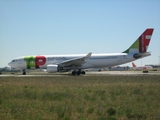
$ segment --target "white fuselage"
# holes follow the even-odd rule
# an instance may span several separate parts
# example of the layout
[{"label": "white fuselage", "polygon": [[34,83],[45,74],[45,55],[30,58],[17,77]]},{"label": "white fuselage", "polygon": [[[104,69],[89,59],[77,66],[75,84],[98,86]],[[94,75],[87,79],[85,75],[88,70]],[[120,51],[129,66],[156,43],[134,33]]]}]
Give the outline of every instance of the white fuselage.
[{"label": "white fuselage", "polygon": [[[97,68],[106,67],[114,66],[122,64],[136,60],[137,59],[133,57],[133,54],[121,53],[114,53],[110,54],[92,54],[89,58],[85,59],[84,63],[79,66],[74,66],[74,62],[70,67],[70,65],[62,66],[64,65],[60,66],[63,67],[63,70],[72,70],[76,68],[77,69]],[[47,65],[56,65],[64,61],[70,60],[76,58],[82,57],[86,55],[84,54],[81,54],[77,55],[42,55],[45,59],[45,61],[42,60],[44,59],[38,59],[37,63],[39,63],[38,69],[46,69],[47,67]],[[23,70],[26,69],[35,69],[37,68],[35,64],[35,57],[37,56],[25,56],[17,58],[16,58],[9,63],[9,64],[11,67]]]}]

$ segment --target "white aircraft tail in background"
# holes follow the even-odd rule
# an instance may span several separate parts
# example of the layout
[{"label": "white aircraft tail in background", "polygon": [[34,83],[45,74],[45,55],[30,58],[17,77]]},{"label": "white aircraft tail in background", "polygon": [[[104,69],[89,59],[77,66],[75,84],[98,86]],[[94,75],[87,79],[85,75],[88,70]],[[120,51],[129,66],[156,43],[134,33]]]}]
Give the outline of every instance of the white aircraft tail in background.
[{"label": "white aircraft tail in background", "polygon": [[151,66],[139,66],[137,67],[134,62],[132,62],[132,66],[134,70],[152,70],[154,68]]},{"label": "white aircraft tail in background", "polygon": [[154,28],[149,28],[145,30],[128,49],[123,52],[118,53],[114,53],[96,54],[92,54],[91,52],[87,54],[58,55],[40,55],[24,56],[13,59],[8,65],[14,68],[20,69],[23,71],[23,75],[27,74],[26,73],[26,69],[46,69],[48,73],[49,72],[57,72],[72,71],[72,75],[76,75],[85,74],[85,73],[84,69],[93,68],[101,68],[115,66],[130,62],[147,56],[151,55],[150,52],[147,52],[147,49],[149,45]]}]

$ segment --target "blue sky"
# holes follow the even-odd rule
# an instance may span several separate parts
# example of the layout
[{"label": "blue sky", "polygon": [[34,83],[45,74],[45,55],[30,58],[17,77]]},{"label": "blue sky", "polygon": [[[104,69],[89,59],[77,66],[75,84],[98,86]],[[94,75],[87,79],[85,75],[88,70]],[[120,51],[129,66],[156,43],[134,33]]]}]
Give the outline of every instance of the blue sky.
[{"label": "blue sky", "polygon": [[[0,67],[4,67],[14,58],[21,56],[30,55],[53,54],[76,54],[81,53],[86,54],[90,52],[95,53],[104,53],[121,52],[127,49],[140,35],[146,28],[154,28],[154,32],[148,50],[152,52],[152,55],[141,60],[134,61],[137,65],[154,64],[159,64],[160,54],[160,1],[156,0],[136,0],[132,1],[124,0],[21,0],[0,0]],[[130,63],[124,65],[128,65],[131,66],[131,63]]]}]

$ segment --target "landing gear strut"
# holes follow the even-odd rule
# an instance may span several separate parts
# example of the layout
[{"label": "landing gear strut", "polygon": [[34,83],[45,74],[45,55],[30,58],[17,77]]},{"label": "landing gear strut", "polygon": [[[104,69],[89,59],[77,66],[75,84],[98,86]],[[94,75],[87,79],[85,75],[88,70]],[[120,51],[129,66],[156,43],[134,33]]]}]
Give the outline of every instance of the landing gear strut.
[{"label": "landing gear strut", "polygon": [[76,70],[72,71],[72,75],[78,75],[83,74],[84,76],[85,72],[86,71],[80,71],[82,70],[74,71]]},{"label": "landing gear strut", "polygon": [[23,69],[22,75],[26,75],[26,71],[24,70]]}]

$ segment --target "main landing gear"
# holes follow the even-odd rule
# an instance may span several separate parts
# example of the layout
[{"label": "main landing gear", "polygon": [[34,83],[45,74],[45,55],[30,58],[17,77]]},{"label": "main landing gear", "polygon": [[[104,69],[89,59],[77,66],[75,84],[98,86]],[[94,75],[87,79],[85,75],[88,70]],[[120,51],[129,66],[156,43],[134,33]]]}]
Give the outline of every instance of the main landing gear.
[{"label": "main landing gear", "polygon": [[82,70],[74,71],[76,70],[72,71],[72,75],[78,75],[83,74],[84,76],[85,72],[86,71],[80,71]]},{"label": "main landing gear", "polygon": [[26,73],[25,68],[22,73],[22,75],[26,75]]}]

